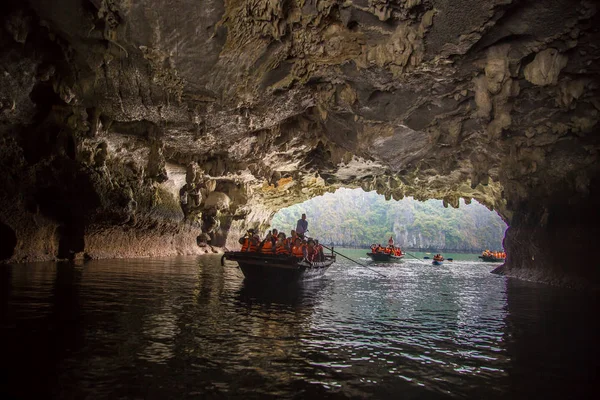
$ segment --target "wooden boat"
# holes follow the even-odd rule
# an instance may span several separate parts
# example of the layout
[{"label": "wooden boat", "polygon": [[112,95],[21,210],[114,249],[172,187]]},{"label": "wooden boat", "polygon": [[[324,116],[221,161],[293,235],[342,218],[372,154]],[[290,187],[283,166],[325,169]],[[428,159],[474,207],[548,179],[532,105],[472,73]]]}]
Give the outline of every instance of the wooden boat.
[{"label": "wooden boat", "polygon": [[486,256],[480,255],[479,258],[486,262],[504,262],[505,260],[505,258],[498,258],[491,256]]},{"label": "wooden boat", "polygon": [[335,254],[325,255],[324,261],[318,262],[311,262],[287,255],[271,255],[262,253],[234,251],[235,252],[224,252],[223,259],[237,262],[244,275],[245,279],[250,281],[293,282],[311,279],[323,275],[328,268],[335,260]]},{"label": "wooden boat", "polygon": [[397,261],[401,260],[404,256],[404,254],[398,256],[381,252],[375,252],[377,253],[370,252],[366,254],[374,261],[384,262]]}]

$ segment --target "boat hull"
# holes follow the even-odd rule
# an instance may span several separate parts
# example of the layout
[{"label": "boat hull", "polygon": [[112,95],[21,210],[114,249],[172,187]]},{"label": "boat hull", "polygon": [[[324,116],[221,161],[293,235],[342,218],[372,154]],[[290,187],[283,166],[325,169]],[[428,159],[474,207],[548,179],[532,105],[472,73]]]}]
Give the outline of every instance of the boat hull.
[{"label": "boat hull", "polygon": [[500,258],[491,257],[483,256],[479,256],[480,259],[485,262],[504,262],[505,260],[506,259]]},{"label": "boat hull", "polygon": [[372,252],[367,254],[373,261],[386,262],[392,262],[401,260],[404,256],[405,255],[397,256],[393,255],[384,253],[373,253]]},{"label": "boat hull", "polygon": [[431,264],[436,265],[443,265],[443,261],[439,261],[435,260],[431,262],[433,263]]},{"label": "boat hull", "polygon": [[258,253],[238,252],[226,252],[223,257],[229,260],[237,262],[246,280],[253,281],[288,282],[295,282],[313,279],[322,276],[333,262],[335,262],[335,256],[326,256],[325,260],[321,262],[309,262],[301,260],[291,256],[267,255]]}]

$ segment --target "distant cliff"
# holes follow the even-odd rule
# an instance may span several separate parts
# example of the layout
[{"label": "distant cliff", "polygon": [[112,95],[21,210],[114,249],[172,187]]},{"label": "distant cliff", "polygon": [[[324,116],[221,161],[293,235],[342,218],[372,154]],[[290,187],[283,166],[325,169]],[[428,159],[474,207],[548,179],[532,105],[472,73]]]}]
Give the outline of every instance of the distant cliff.
[{"label": "distant cliff", "polygon": [[361,190],[340,189],[334,194],[328,194],[282,210],[273,217],[272,226],[289,233],[302,213],[308,215],[310,236],[318,238],[325,244],[333,243],[338,246],[367,246],[373,243],[385,244],[392,235],[396,244],[402,247],[423,250],[437,250],[480,251],[484,249],[501,249],[506,225],[496,213],[477,203],[466,204],[462,200],[458,209],[444,207],[441,201],[432,200],[421,202],[408,198],[398,201],[386,201],[383,196]]}]

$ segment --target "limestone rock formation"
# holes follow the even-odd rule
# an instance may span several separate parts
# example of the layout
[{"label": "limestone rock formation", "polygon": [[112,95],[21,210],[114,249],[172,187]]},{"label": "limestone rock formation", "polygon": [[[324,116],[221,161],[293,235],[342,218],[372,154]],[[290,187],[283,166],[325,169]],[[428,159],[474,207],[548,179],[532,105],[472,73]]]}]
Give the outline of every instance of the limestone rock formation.
[{"label": "limestone rock formation", "polygon": [[505,273],[547,281],[578,284],[599,281],[597,261],[582,266],[571,260],[584,253],[598,239],[598,201],[599,40],[597,3],[589,0],[453,0],[276,0],[136,2],[121,0],[6,0],[0,6],[0,142],[0,229],[12,239],[3,242],[0,253],[5,260],[20,261],[87,256],[100,257],[198,253],[198,241],[233,246],[242,228],[265,228],[277,209],[341,187],[362,187],[390,198],[442,199],[449,206],[458,206],[460,197],[474,198],[500,213],[510,226],[505,241],[508,258]]}]

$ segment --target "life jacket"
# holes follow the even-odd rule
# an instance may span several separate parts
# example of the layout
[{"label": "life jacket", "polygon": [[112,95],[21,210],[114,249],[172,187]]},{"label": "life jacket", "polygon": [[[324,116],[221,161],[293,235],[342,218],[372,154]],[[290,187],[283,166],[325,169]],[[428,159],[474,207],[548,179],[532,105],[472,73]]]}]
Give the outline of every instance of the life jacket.
[{"label": "life jacket", "polygon": [[244,238],[242,246],[241,251],[244,252],[248,251],[249,245],[249,240],[248,238]]},{"label": "life jacket", "polygon": [[249,240],[248,250],[246,251],[251,252],[255,252],[257,251],[257,247],[254,240]]},{"label": "life jacket", "polygon": [[276,246],[276,254],[281,255],[285,255],[289,254],[289,252],[286,246],[286,243],[284,242],[282,243],[277,243]]},{"label": "life jacket", "polygon": [[312,252],[308,247],[307,250],[307,257],[308,261],[313,262],[318,260],[318,253],[316,248],[314,246],[312,250]]},{"label": "life jacket", "polygon": [[262,248],[261,249],[261,253],[272,254],[273,254],[273,244],[271,240],[266,240],[263,244]]},{"label": "life jacket", "polygon": [[303,250],[304,246],[302,245],[298,246],[293,246],[292,249],[292,253],[295,257],[300,258],[304,257],[304,253]]}]

